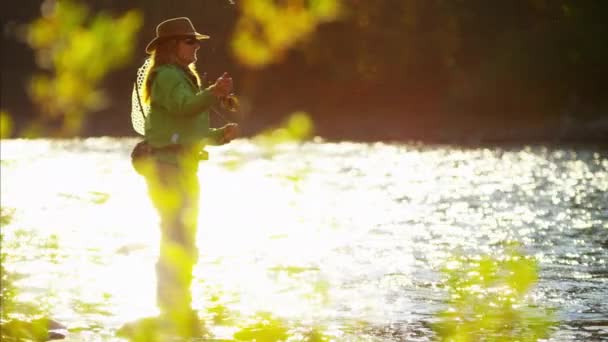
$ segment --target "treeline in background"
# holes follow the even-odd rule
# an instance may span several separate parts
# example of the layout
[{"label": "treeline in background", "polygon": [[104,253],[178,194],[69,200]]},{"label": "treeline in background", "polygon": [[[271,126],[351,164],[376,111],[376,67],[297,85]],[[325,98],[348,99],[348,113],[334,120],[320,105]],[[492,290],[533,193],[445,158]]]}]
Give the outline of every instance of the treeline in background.
[{"label": "treeline in background", "polygon": [[[154,36],[155,26],[166,18],[188,15],[199,31],[212,37],[199,51],[198,69],[212,81],[226,70],[232,74],[242,106],[240,114],[228,114],[228,119],[240,122],[245,135],[252,135],[279,122],[290,113],[304,110],[312,118],[318,135],[331,139],[382,140],[418,140],[432,142],[463,141],[467,142],[537,140],[568,141],[605,140],[608,130],[608,3],[602,0],[521,0],[499,1],[460,0],[362,0],[324,1],[234,0],[146,1],[93,0],[85,2],[89,13],[81,23],[88,26],[102,12],[113,18],[133,12],[129,27],[108,27],[102,35],[119,47],[128,45],[125,62],[115,66],[102,78],[93,80],[105,93],[103,100],[97,98],[99,106],[87,107],[78,136],[116,136],[135,135],[130,126],[131,92],[137,68],[145,59],[144,47]],[[32,97],[32,76],[44,71],[30,39],[22,27],[41,17],[50,1],[3,2],[2,81],[2,108],[13,120],[12,136],[25,135],[27,125],[41,114],[41,106]],[[36,128],[41,133],[61,121],[62,115],[57,115]],[[102,59],[106,51],[99,49],[86,58]],[[130,29],[133,39],[121,41],[121,34]],[[223,118],[215,117],[216,123],[221,125]],[[69,130],[64,135],[77,134]]]}]

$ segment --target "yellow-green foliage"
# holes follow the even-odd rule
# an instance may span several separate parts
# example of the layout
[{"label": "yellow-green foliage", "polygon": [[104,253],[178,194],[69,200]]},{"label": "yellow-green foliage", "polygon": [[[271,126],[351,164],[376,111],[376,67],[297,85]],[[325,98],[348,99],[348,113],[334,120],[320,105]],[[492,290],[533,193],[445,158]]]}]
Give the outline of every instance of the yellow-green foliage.
[{"label": "yellow-green foliage", "polygon": [[284,322],[278,318],[274,317],[271,313],[263,312],[258,312],[250,324],[243,327],[238,331],[234,335],[235,340],[240,341],[284,341],[289,337],[288,328]]},{"label": "yellow-green foliage", "polygon": [[[37,64],[50,72],[36,74],[31,80],[29,86],[30,96],[42,111],[38,129],[44,129],[45,123],[52,123],[58,127],[58,135],[73,135],[79,132],[84,116],[87,112],[99,109],[105,104],[104,92],[98,89],[98,85],[107,73],[125,64],[132,55],[135,36],[142,24],[142,18],[139,12],[132,10],[117,18],[101,12],[91,16],[87,7],[77,1],[67,0],[47,1],[43,5],[43,15],[28,25],[28,43],[35,51]],[[34,131],[34,134],[46,133]]]},{"label": "yellow-green foliage", "polygon": [[240,63],[249,67],[258,68],[265,66],[280,59],[284,52],[296,43],[312,33],[319,24],[336,18],[339,12],[340,0],[287,0],[283,1],[267,0],[241,0],[239,4],[242,13],[237,24],[232,42],[232,50]]},{"label": "yellow-green foliage", "polygon": [[313,326],[309,326],[294,324],[281,319],[268,312],[257,312],[254,316],[243,320],[245,324],[238,329],[233,335],[234,341],[258,341],[269,342],[288,341],[323,342],[332,341],[331,336],[326,334],[326,327],[317,325]]},{"label": "yellow-green foliage", "polygon": [[530,305],[525,296],[537,281],[537,263],[532,257],[524,256],[513,246],[507,249],[505,255],[499,257],[488,255],[473,257],[453,257],[442,270],[447,277],[447,285],[449,292],[449,308],[438,314],[439,321],[434,327],[441,341],[534,341],[548,337],[553,320],[550,311]]},{"label": "yellow-green foliage", "polygon": [[11,136],[13,128],[13,124],[11,116],[5,111],[0,111],[0,139],[8,138]]},{"label": "yellow-green foliage", "polygon": [[272,145],[287,142],[297,142],[306,140],[312,137],[314,130],[314,122],[308,113],[301,111],[297,111],[286,118],[282,124],[275,128],[266,130],[254,137],[254,140],[259,143],[265,145]]}]

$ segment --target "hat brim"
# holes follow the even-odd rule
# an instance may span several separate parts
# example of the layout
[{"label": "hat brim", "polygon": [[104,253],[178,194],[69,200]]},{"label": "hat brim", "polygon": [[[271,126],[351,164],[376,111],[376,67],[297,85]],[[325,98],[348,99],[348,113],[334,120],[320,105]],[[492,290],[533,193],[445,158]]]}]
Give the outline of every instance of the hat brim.
[{"label": "hat brim", "polygon": [[203,40],[210,39],[210,36],[206,35],[196,32],[193,33],[195,34],[180,35],[168,36],[160,37],[156,37],[147,45],[145,49],[146,53],[150,54],[155,50],[158,43],[163,40],[176,37],[188,36],[189,37],[194,37],[198,40]]}]

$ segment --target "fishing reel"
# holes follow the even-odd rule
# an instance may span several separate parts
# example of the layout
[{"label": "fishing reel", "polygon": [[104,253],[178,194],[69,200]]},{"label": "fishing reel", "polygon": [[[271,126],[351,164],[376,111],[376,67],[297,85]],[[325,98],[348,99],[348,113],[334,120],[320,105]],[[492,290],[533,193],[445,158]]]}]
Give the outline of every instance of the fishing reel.
[{"label": "fishing reel", "polygon": [[[227,110],[231,112],[236,112],[240,109],[240,104],[238,99],[235,94],[227,94],[229,95],[219,97],[219,103],[221,108]],[[204,84],[210,84],[207,79],[207,73],[203,73],[202,77],[200,78],[202,79],[201,83]]]},{"label": "fishing reel", "polygon": [[239,101],[235,94],[230,94],[226,96],[222,96],[220,99],[220,103],[221,107],[229,111],[234,112],[238,111],[240,107]]}]

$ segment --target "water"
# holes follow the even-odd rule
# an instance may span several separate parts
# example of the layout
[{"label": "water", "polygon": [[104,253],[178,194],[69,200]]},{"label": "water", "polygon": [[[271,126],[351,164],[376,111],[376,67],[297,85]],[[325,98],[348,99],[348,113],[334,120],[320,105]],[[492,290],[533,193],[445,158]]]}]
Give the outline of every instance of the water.
[{"label": "water", "polygon": [[[474,148],[397,144],[329,143],[318,142],[264,146],[240,139],[227,146],[210,148],[211,159],[200,166],[202,197],[198,243],[201,254],[195,271],[194,304],[217,338],[229,339],[245,323],[264,311],[285,322],[294,340],[315,328],[336,340],[429,341],[436,337],[430,325],[437,320],[437,313],[445,309],[446,291],[440,269],[451,256],[500,253],[504,241],[520,241],[524,253],[539,261],[539,280],[529,297],[532,304],[553,309],[559,322],[552,330],[551,341],[608,339],[608,150],[598,147],[563,147],[537,146]],[[134,139],[99,138],[82,140],[2,140],[1,149],[2,254],[14,295],[11,312],[16,316],[43,312],[70,327],[69,341],[121,341],[114,333],[126,321],[156,314],[154,265],[158,251],[157,218],[147,198],[144,181],[132,171],[128,156]]]}]

